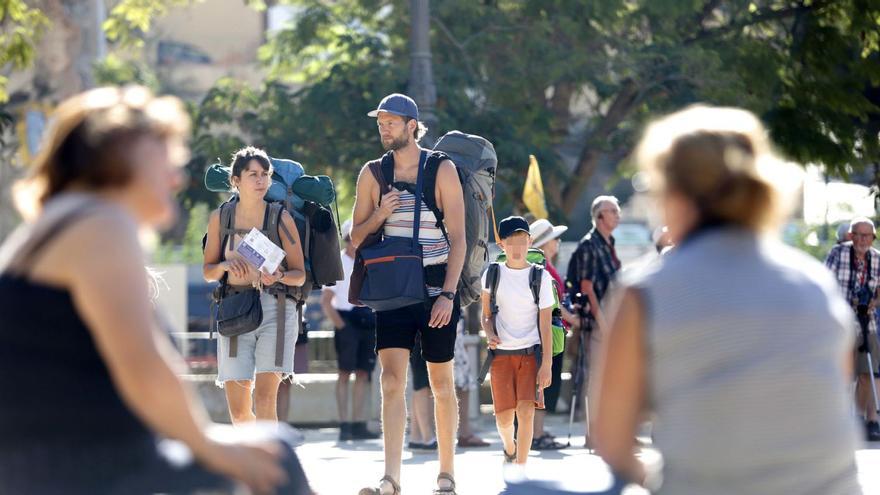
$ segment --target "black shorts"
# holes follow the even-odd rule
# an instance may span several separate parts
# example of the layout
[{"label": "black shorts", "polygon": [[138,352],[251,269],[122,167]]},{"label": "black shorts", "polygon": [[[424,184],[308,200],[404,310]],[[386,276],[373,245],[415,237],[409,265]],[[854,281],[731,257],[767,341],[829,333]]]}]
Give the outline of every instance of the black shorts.
[{"label": "black shorts", "polygon": [[460,317],[460,306],[457,294],[453,303],[453,309],[450,321],[446,326],[439,328],[429,327],[430,316],[433,305],[437,297],[430,298],[426,304],[418,304],[392,310],[377,312],[376,339],[376,351],[388,348],[401,348],[413,351],[417,333],[420,337],[421,347],[421,353],[426,362],[441,363],[451,361],[454,356],[457,323]]},{"label": "black shorts", "polygon": [[421,344],[418,338],[410,356],[410,363],[413,379],[413,390],[416,391],[426,388],[430,386],[426,362],[421,353]]},{"label": "black shorts", "polygon": [[336,331],[334,338],[335,349],[337,354],[338,369],[342,371],[361,371],[372,372],[376,365],[375,342],[375,316],[369,308],[356,308],[351,311],[339,311],[345,323],[344,327]]}]

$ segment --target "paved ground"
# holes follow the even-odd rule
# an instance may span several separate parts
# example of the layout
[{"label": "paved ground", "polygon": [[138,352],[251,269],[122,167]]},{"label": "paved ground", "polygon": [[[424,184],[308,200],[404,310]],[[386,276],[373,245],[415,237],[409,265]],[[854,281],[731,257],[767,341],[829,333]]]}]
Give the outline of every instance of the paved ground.
[{"label": "paved ground", "polygon": [[[356,495],[360,488],[378,480],[383,472],[383,454],[380,440],[343,443],[337,443],[337,430],[333,429],[303,430],[306,440],[298,452],[315,490],[322,495]],[[478,449],[459,449],[456,458],[456,475],[461,495],[497,495],[504,487],[501,449],[492,417],[484,414],[475,426],[481,436],[492,443],[490,447]],[[603,462],[583,448],[583,437],[573,438],[571,448],[558,451],[532,452],[526,474],[533,477],[562,479],[582,490],[601,490],[610,479]],[[407,495],[430,495],[439,466],[434,452],[413,452],[404,450],[401,490]],[[880,494],[880,442],[868,445],[857,453],[860,479],[866,494]],[[547,428],[565,443],[567,429],[567,416],[549,416]],[[647,494],[644,490],[633,487],[623,493],[627,495]],[[645,457],[652,458],[657,453],[646,449]],[[575,424],[575,431],[584,426]]]}]

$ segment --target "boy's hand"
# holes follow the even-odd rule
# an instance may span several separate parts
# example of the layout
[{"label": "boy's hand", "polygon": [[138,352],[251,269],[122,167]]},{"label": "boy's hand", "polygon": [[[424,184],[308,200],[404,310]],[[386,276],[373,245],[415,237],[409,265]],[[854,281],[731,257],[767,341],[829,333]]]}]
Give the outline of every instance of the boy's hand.
[{"label": "boy's hand", "polygon": [[538,371],[537,377],[537,381],[540,389],[544,389],[550,386],[552,380],[551,371],[552,365],[546,364],[542,364]]},{"label": "boy's hand", "polygon": [[490,331],[486,331],[487,337],[487,341],[489,349],[496,349],[497,345],[501,343],[500,339],[494,331],[488,330]]}]

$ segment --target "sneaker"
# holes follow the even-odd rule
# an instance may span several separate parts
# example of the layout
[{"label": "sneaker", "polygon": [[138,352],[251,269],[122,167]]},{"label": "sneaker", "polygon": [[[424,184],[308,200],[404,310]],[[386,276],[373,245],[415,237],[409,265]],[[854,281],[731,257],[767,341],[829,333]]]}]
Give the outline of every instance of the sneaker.
[{"label": "sneaker", "polygon": [[380,438],[382,436],[380,434],[369,431],[365,422],[357,422],[351,423],[350,434],[351,440],[371,440]]},{"label": "sneaker", "polygon": [[866,440],[870,442],[875,442],[880,441],[880,424],[876,421],[871,421],[866,423]]},{"label": "sneaker", "polygon": [[339,442],[349,441],[353,439],[352,434],[352,423],[344,422],[340,423]]}]

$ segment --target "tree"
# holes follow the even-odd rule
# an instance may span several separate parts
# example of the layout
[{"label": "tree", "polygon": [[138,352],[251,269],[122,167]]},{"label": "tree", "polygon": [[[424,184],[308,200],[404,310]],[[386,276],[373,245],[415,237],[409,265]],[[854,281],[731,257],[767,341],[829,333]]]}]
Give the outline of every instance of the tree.
[{"label": "tree", "polygon": [[[30,66],[35,57],[35,47],[42,34],[49,24],[47,17],[38,9],[27,5],[24,0],[0,0],[0,67],[5,69],[22,70]],[[0,103],[5,103],[8,99],[6,88],[8,78],[4,75],[0,75]]]},{"label": "tree", "polygon": [[[837,173],[879,162],[878,138],[865,126],[880,110],[865,94],[880,84],[878,57],[880,0],[802,1],[557,0],[489,1],[450,0],[434,4],[432,15],[434,56],[440,124],[442,128],[461,127],[493,138],[503,163],[514,172],[501,178],[515,183],[522,176],[529,152],[535,152],[552,175],[548,181],[560,190],[555,206],[570,214],[601,161],[615,163],[627,155],[645,119],[697,101],[746,107],[761,115],[784,153],[800,162],[818,162]],[[332,2],[305,0],[296,2],[303,10],[297,24],[267,47],[267,61],[277,75],[298,74],[309,84],[330,84],[329,74],[340,65],[355,73],[383,63],[398,73],[405,73],[406,2],[367,0]],[[369,52],[382,58],[364,57],[360,47],[350,42],[353,37],[369,38],[382,46]],[[326,123],[331,134],[352,122],[353,115],[342,112],[337,120]],[[568,147],[576,149],[568,165],[559,151]]]},{"label": "tree", "polygon": [[[877,89],[880,85],[880,0],[482,0],[449,0],[433,3],[431,41],[438,98],[436,112],[441,130],[457,128],[489,137],[496,145],[500,158],[499,181],[511,193],[499,202],[508,204],[518,192],[530,153],[538,156],[546,175],[552,211],[570,216],[599,166],[622,167],[646,119],[697,102],[746,107],[762,117],[784,154],[801,162],[821,163],[830,173],[844,174],[879,162]],[[371,124],[362,117],[385,93],[406,90],[408,69],[408,0],[289,0],[300,12],[294,24],[270,40],[260,53],[271,75],[264,88],[246,91],[225,81],[203,103],[202,123],[234,121],[243,134],[218,133],[225,148],[210,133],[198,135],[194,148],[228,149],[239,135],[282,156],[293,156],[310,165],[351,177],[363,162],[381,152]],[[234,102],[236,115],[221,113]],[[305,85],[296,91],[289,84]]]}]

